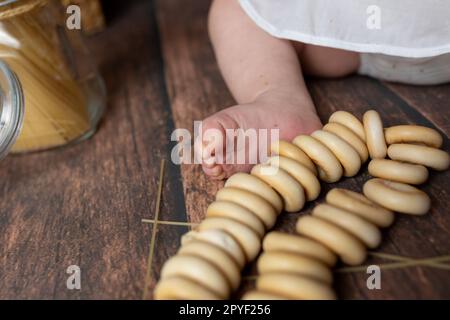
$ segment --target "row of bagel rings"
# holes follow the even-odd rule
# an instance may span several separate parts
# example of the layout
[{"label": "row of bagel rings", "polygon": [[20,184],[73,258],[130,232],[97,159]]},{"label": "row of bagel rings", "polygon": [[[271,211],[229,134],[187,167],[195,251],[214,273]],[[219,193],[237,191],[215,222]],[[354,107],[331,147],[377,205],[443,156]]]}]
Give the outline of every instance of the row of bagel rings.
[{"label": "row of bagel rings", "polygon": [[[370,157],[378,162],[388,154],[402,161],[421,159],[415,178],[407,181],[424,181],[428,175],[420,165],[426,165],[436,169],[445,170],[448,165],[448,154],[438,149],[442,144],[442,138],[435,130],[417,126],[400,126],[384,129],[378,113],[374,111],[367,111],[362,124],[353,114],[339,110],[330,117],[330,122],[321,130],[314,132],[311,136],[303,135],[296,137],[292,143],[283,140],[272,146],[272,151],[278,155],[271,158],[267,163],[255,166],[250,174],[238,173],[229,178],[224,187],[216,194],[216,201],[209,206],[206,219],[194,230],[183,236],[180,252],[165,263],[161,272],[161,279],[157,285],[154,294],[156,299],[225,299],[239,286],[241,269],[249,262],[255,259],[261,248],[261,241],[267,231],[273,227],[281,211],[299,212],[307,201],[315,200],[320,192],[319,178],[327,182],[336,182],[343,176],[350,177],[357,174],[361,166]],[[420,190],[400,183],[374,179],[365,184],[365,194],[388,209],[411,214],[422,214],[429,209],[429,197]],[[324,216],[333,218],[318,208],[320,217],[304,217],[311,220],[300,223],[310,225],[301,229],[303,233],[314,239],[315,234],[309,235],[307,230],[320,230],[316,220],[323,220]],[[350,264],[362,263],[365,251],[359,247],[359,256],[346,255],[344,251],[336,251],[343,261]],[[372,230],[373,240],[365,239],[368,246],[374,247],[376,234],[365,220],[353,217],[348,221]],[[396,173],[395,166],[403,165],[404,178],[417,167],[397,161],[388,165]],[[368,168],[374,176],[385,174],[385,165],[376,162]],[[390,152],[392,146],[415,148],[416,155],[413,159],[397,148]],[[372,217],[374,225],[385,226],[389,224],[388,218],[376,218]],[[432,162],[428,155],[433,152],[439,156]],[[330,241],[327,246],[337,245]],[[389,195],[377,196],[384,193]]]}]

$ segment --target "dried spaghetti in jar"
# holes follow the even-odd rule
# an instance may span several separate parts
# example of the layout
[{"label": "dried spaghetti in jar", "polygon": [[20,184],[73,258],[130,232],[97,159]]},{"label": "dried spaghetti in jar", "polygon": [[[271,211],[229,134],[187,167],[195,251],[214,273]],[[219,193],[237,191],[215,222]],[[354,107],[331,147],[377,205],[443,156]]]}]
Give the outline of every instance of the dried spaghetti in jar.
[{"label": "dried spaghetti in jar", "polygon": [[0,158],[10,152],[17,153],[48,149],[61,146],[90,137],[95,131],[104,109],[105,93],[103,83],[91,61],[89,54],[83,44],[78,31],[66,28],[66,11],[59,1],[43,0],[7,0],[0,2],[0,122]]}]

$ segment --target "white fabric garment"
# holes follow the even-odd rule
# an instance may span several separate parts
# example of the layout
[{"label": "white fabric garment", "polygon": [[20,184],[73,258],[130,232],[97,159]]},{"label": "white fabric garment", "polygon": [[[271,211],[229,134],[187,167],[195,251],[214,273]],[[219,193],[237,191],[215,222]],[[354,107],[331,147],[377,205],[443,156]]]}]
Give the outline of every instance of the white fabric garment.
[{"label": "white fabric garment", "polygon": [[382,80],[418,85],[436,85],[450,82],[450,53],[432,57],[420,58],[409,58],[372,53],[360,53],[360,66],[358,72],[359,74],[373,77]]},{"label": "white fabric garment", "polygon": [[450,0],[240,0],[240,4],[246,13],[263,29],[274,36],[316,45],[338,48],[358,52],[373,53],[412,58],[421,58],[441,55],[450,52]]}]

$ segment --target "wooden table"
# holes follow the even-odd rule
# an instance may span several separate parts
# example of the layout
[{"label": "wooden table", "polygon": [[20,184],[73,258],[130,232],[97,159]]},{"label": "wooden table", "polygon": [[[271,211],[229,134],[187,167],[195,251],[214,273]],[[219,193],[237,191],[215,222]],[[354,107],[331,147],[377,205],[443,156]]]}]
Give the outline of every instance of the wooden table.
[{"label": "wooden table", "polygon": [[[222,184],[208,180],[202,173],[199,166],[176,166],[168,162],[165,171],[160,214],[155,218],[155,211],[161,158],[170,160],[170,135],[174,128],[192,128],[194,122],[233,103],[217,69],[205,27],[209,0],[184,1],[172,0],[128,2],[105,32],[90,39],[89,43],[99,63],[109,91],[108,111],[98,132],[93,139],[69,148],[23,156],[11,156],[0,163],[0,298],[77,299],[105,298],[122,299],[141,299],[147,288],[149,298],[163,262],[176,251],[182,234],[203,218],[207,206]],[[390,254],[394,256],[371,256],[367,264],[382,264],[382,290],[367,290],[365,270],[348,270],[338,267],[335,284],[340,298],[353,299],[450,298],[450,274],[448,261],[424,265],[422,261],[402,262],[402,258],[421,259],[450,255],[449,172],[431,175],[429,182],[423,188],[431,197],[433,204],[431,212],[424,217],[398,216],[394,226],[383,232],[384,242],[376,252]],[[360,117],[367,108],[378,109],[387,125],[414,123],[436,128],[447,137],[450,131],[449,118],[450,85],[431,87],[414,87],[384,83],[364,77],[355,76],[340,80],[309,80],[308,84],[321,118],[324,122],[333,111],[341,109],[351,111]],[[359,191],[369,176],[362,172],[355,178],[325,186],[318,203],[329,188],[337,186]],[[67,267],[73,264],[81,267],[81,290],[67,290]],[[283,214],[276,228],[291,232],[298,215],[307,214],[315,204],[308,204],[300,214]],[[245,278],[243,289],[253,286],[252,278]],[[252,274],[255,270],[248,268],[246,275]],[[446,137],[445,147],[448,152],[449,143]]]}]

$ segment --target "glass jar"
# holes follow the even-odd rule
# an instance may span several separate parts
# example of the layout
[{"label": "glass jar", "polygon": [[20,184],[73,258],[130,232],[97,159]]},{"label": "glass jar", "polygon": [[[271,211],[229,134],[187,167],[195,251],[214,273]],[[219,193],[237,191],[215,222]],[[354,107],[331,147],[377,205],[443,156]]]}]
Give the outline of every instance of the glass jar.
[{"label": "glass jar", "polygon": [[94,133],[105,108],[105,91],[103,82],[91,60],[90,54],[84,45],[79,31],[66,28],[66,10],[58,0],[0,0],[0,158],[11,152],[18,153],[49,149],[86,139]]}]

